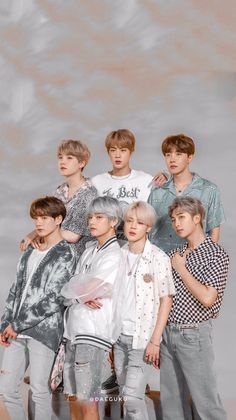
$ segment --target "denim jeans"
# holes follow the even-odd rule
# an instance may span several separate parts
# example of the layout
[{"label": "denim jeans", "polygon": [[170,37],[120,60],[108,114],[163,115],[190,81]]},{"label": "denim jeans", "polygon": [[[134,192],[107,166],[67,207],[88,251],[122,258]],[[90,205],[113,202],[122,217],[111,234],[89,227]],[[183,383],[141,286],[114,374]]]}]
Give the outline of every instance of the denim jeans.
[{"label": "denim jeans", "polygon": [[1,368],[0,379],[0,395],[3,395],[4,402],[10,416],[11,420],[26,420],[28,417],[25,412],[20,390],[21,384],[26,370],[29,364],[30,381],[30,385],[32,393],[32,398],[35,405],[35,420],[50,419],[52,414],[51,393],[49,387],[49,379],[50,373],[55,356],[54,352],[41,343],[32,338],[17,338],[16,340],[12,340],[10,346],[4,349],[3,359]]},{"label": "denim jeans", "polygon": [[64,380],[64,393],[70,395],[76,395],[81,400],[88,400],[99,395],[101,387],[102,381],[103,369],[105,365],[106,356],[106,352],[105,350],[89,344],[77,344],[71,345],[69,339],[66,344],[66,356],[63,374]]},{"label": "denim jeans", "polygon": [[183,389],[186,380],[197,414],[197,418],[201,420],[226,420],[226,414],[222,405],[217,389],[212,340],[212,320],[203,322],[189,328],[172,324],[168,325],[165,329],[161,345],[160,360],[160,394],[163,417],[163,420],[185,420],[185,403],[182,398],[184,394]]},{"label": "denim jeans", "polygon": [[114,361],[117,378],[119,385],[123,388],[125,420],[148,420],[148,415],[145,400],[145,392],[147,381],[148,366],[144,359],[144,349],[132,349],[132,345],[133,337],[121,334],[117,342],[114,346]]}]

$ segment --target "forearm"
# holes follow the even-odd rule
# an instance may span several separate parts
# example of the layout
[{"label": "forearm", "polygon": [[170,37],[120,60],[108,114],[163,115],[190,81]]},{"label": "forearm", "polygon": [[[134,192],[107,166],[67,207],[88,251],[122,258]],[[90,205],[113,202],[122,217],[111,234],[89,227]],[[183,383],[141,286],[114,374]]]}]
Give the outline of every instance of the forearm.
[{"label": "forearm", "polygon": [[68,230],[62,230],[61,232],[63,239],[70,243],[75,243],[79,241],[81,237],[79,234],[75,234],[75,233]]},{"label": "forearm", "polygon": [[59,296],[54,293],[50,293],[52,294],[46,296],[40,301],[29,307],[25,308],[23,303],[21,310],[18,315],[11,323],[12,327],[15,332],[19,333],[30,328],[32,328],[37,325],[45,319],[53,315],[57,312],[62,312],[64,307],[63,301],[63,297]]},{"label": "forearm", "polygon": [[181,276],[183,282],[189,291],[203,306],[207,307],[211,307],[215,302],[217,298],[217,290],[213,287],[202,284],[190,274],[186,267],[183,267],[179,272]]},{"label": "forearm", "polygon": [[165,296],[160,299],[160,305],[158,313],[157,318],[156,324],[150,340],[153,344],[157,344],[157,346],[160,342],[161,337],[167,322],[168,318],[172,305],[172,300],[173,300],[172,296]]},{"label": "forearm", "polygon": [[72,281],[63,287],[61,294],[66,298],[70,300],[76,300],[81,303],[84,303],[94,299],[103,298],[107,298],[111,297],[112,293],[113,287],[109,282],[105,282],[101,279],[96,278],[88,279],[80,284],[78,282],[74,282],[72,277]]}]

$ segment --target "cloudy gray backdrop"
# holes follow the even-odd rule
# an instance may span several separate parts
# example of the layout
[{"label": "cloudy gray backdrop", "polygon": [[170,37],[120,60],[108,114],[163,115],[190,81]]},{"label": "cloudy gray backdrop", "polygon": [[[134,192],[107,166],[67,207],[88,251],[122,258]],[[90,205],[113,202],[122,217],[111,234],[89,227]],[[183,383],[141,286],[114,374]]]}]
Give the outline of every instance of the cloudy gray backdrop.
[{"label": "cloudy gray backdrop", "polygon": [[[118,0],[114,1],[104,0],[1,0],[0,5],[0,68],[1,140],[0,144],[1,206],[0,226],[1,238],[0,268],[1,278],[1,290],[0,305],[2,309],[9,286],[13,279],[17,260],[19,256],[17,247],[20,240],[31,227],[27,212],[32,199],[48,192],[52,192],[61,180],[57,173],[56,148],[60,140],[66,138],[76,138],[86,142],[91,150],[92,156],[86,175],[94,175],[110,167],[104,148],[104,138],[109,131],[118,128],[130,128],[137,136],[137,147],[132,166],[153,173],[165,167],[159,148],[163,137],[171,133],[184,132],[196,139],[197,154],[192,168],[202,175],[214,181],[221,189],[227,220],[222,229],[221,241],[231,256],[231,271],[221,316],[215,323],[215,336],[216,358],[221,393],[228,406],[230,400],[236,401],[234,390],[236,373],[235,358],[236,343],[235,332],[235,271],[234,244],[236,234],[235,209],[235,174],[236,58],[235,52],[236,34],[235,28],[236,10],[234,1],[176,0]],[[230,417],[235,418],[236,408],[231,405]]]}]

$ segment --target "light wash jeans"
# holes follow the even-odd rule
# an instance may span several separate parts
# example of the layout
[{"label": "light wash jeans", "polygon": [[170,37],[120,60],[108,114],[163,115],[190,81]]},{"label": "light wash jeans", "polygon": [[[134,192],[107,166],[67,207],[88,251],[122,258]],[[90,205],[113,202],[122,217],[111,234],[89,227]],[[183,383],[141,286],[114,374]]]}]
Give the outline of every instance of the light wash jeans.
[{"label": "light wash jeans", "polygon": [[135,349],[132,349],[132,345],[133,337],[121,334],[117,342],[114,346],[114,364],[118,382],[121,388],[123,386],[124,408],[125,420],[149,420],[145,399],[145,391],[147,382],[148,370],[148,365],[144,359],[144,349],[139,350]]},{"label": "light wash jeans", "polygon": [[66,356],[63,373],[64,383],[64,393],[70,395],[76,395],[81,400],[89,400],[99,395],[101,388],[103,373],[103,371],[105,364],[107,352],[105,350],[95,346],[87,344],[73,344],[68,340],[66,344]]},{"label": "light wash jeans", "polygon": [[226,420],[226,414],[218,394],[217,388],[212,340],[212,320],[196,324],[195,328],[185,328],[171,324],[166,327],[163,336],[163,340],[161,344],[160,361],[160,394],[163,417],[163,420],[186,420],[185,407],[185,403],[182,398],[184,394],[183,389],[186,380],[197,414],[196,418],[202,420]]},{"label": "light wash jeans", "polygon": [[17,338],[16,340],[12,340],[10,346],[4,349],[3,358],[0,375],[0,395],[3,395],[4,402],[10,416],[11,420],[25,420],[29,418],[25,412],[20,390],[21,384],[26,370],[29,365],[30,385],[32,393],[32,397],[35,407],[35,420],[50,420],[52,414],[51,393],[49,387],[49,378],[53,362],[55,357],[55,353],[44,345],[32,338]]}]

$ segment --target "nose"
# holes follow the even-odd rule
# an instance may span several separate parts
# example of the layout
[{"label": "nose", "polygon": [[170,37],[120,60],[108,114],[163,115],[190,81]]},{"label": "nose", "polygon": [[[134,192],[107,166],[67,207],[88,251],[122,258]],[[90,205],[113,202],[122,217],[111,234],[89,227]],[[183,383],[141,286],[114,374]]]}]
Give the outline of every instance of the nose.
[{"label": "nose", "polygon": [[89,226],[92,226],[94,224],[95,220],[96,220],[94,216],[93,216],[91,217],[90,217],[88,222]]},{"label": "nose", "polygon": [[174,223],[174,227],[177,228],[178,228],[180,224],[179,220],[175,220]]},{"label": "nose", "polygon": [[66,162],[66,157],[64,156],[60,159],[60,163],[63,164]]}]

